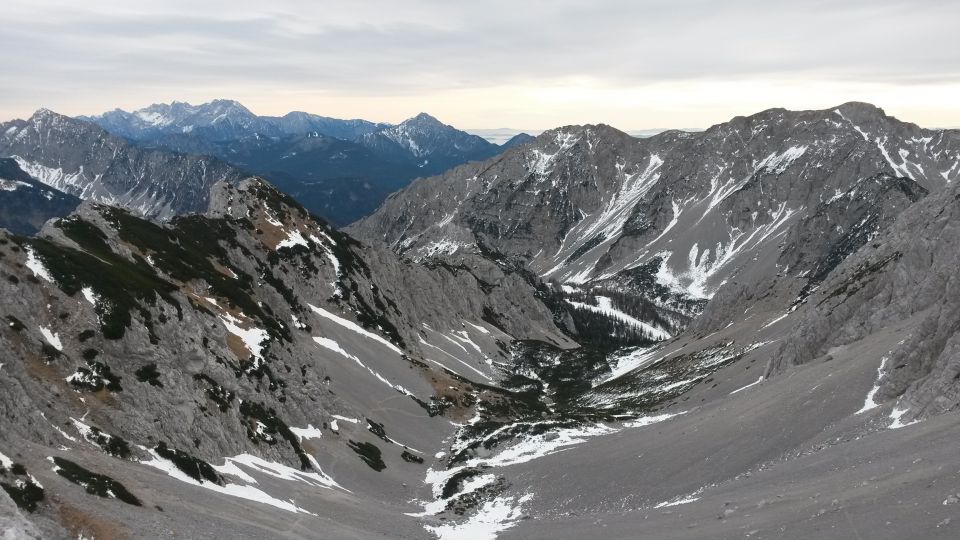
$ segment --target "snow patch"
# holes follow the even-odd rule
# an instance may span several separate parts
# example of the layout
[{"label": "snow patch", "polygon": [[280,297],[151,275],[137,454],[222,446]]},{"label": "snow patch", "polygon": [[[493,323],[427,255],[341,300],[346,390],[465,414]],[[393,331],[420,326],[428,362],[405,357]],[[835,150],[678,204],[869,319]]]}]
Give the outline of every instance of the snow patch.
[{"label": "snow patch", "polygon": [[27,260],[25,264],[26,267],[31,270],[36,277],[54,284],[54,279],[42,262],[37,256],[32,246],[28,246],[25,248],[27,255]]},{"label": "snow patch", "polygon": [[439,540],[494,540],[498,534],[512,527],[522,516],[522,505],[532,499],[533,494],[528,494],[519,498],[507,497],[499,497],[487,502],[473,515],[464,522],[456,524],[451,523],[438,526],[424,526],[436,535]]},{"label": "snow patch", "polygon": [[700,497],[686,497],[678,500],[672,501],[668,501],[662,502],[653,507],[656,509],[670,507],[691,503],[696,501],[700,499]]},{"label": "snow patch", "polygon": [[0,467],[5,468],[3,469],[8,469],[12,468],[13,464],[12,460],[2,453],[0,453]]},{"label": "snow patch", "polygon": [[754,382],[746,385],[731,392],[730,393],[729,395],[733,395],[747,389],[759,384],[763,382],[764,378],[763,376],[760,376],[757,381]]},{"label": "snow patch", "polygon": [[298,245],[305,247],[309,247],[307,241],[297,229],[293,231],[287,231],[287,238],[278,243],[276,247],[277,250],[284,248],[291,248]]},{"label": "snow patch", "polygon": [[81,291],[84,297],[91,305],[96,306],[98,301],[98,297],[97,296],[91,287],[84,287]]},{"label": "snow patch", "polygon": [[305,428],[289,427],[290,431],[296,435],[301,442],[305,439],[319,439],[322,437],[322,433],[321,429],[313,427],[311,423]]},{"label": "snow patch", "polygon": [[[860,414],[878,407],[880,405],[875,401],[875,397],[880,388],[884,373],[889,357],[885,356],[882,359],[881,363],[877,370],[877,381],[868,393],[865,400],[863,407],[854,414]],[[899,415],[895,420],[899,421]]]},{"label": "snow patch", "polygon": [[897,429],[918,423],[919,419],[904,423],[901,418],[910,411],[908,409],[900,409],[899,406],[894,406],[889,416],[892,422],[888,427],[888,429]]},{"label": "snow patch", "polygon": [[266,330],[255,327],[245,329],[239,326],[240,321],[229,314],[223,314],[218,317],[230,333],[240,338],[253,357],[257,359],[262,358],[263,346],[263,342],[269,340],[270,336]]},{"label": "snow patch", "polygon": [[593,386],[618,378],[629,372],[634,370],[642,366],[647,365],[658,359],[656,355],[660,347],[653,347],[649,348],[641,348],[635,349],[621,355],[612,357],[615,364],[611,369],[611,375],[594,383]]},{"label": "snow patch", "polygon": [[781,315],[771,320],[764,325],[761,329],[764,329],[769,327],[775,324],[781,320],[789,316],[789,312]]},{"label": "snow patch", "polygon": [[378,335],[368,331],[357,324],[353,322],[338,316],[324,309],[308,303],[309,308],[319,315],[345,328],[382,344],[391,350],[402,355],[403,351],[389,341]]},{"label": "snow patch", "polygon": [[54,333],[49,329],[45,327],[39,327],[40,332],[48,343],[59,351],[63,351],[63,346],[58,333]]},{"label": "snow patch", "polygon": [[413,393],[403,387],[404,386],[394,384],[377,372],[366,365],[356,356],[349,353],[345,350],[335,341],[331,339],[322,337],[313,337],[313,340],[319,345],[325,348],[343,356],[353,361],[386,385],[406,395],[415,397]]},{"label": "snow patch", "polygon": [[139,462],[142,464],[159,470],[171,477],[182,482],[226,495],[269,505],[293,513],[303,513],[311,515],[316,515],[297,506],[293,500],[286,501],[276,498],[253,486],[230,483],[224,486],[209,482],[200,482],[182,472],[170,461],[159,456],[155,450],[144,447],[139,447],[152,456],[152,460]]}]

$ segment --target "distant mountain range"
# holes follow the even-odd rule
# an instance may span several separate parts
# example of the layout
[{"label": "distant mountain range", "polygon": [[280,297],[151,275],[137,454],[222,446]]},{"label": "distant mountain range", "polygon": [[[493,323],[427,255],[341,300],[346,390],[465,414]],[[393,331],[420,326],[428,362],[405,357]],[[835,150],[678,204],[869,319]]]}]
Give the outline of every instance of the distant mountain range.
[{"label": "distant mountain range", "polygon": [[99,115],[80,118],[98,125],[114,135],[125,138],[142,147],[191,154],[215,156],[241,169],[265,176],[312,211],[339,225],[345,225],[369,214],[391,193],[418,177],[434,175],[466,162],[490,158],[508,147],[526,139],[521,137],[501,146],[442,123],[428,114],[422,113],[397,125],[355,119],[343,120],[301,112],[291,112],[283,116],[257,116],[237,101],[215,100],[201,105],[178,102],[156,104],[131,112],[118,109]]},{"label": "distant mountain range", "polygon": [[[546,130],[541,129],[531,130],[521,130],[510,128],[481,128],[477,129],[466,129],[467,132],[482,137],[492,143],[507,147],[511,146],[517,142],[510,142],[515,139],[527,142]],[[641,138],[650,137],[671,129],[673,128],[651,128],[653,129],[625,130],[624,132],[634,137]],[[679,128],[680,131],[691,132],[699,132],[704,130],[700,128]]]}]

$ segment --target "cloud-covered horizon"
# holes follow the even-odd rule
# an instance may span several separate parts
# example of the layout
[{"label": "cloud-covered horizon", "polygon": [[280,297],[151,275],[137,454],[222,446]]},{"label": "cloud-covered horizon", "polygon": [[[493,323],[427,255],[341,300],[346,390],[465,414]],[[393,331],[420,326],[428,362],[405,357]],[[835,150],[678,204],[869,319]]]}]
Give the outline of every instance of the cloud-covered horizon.
[{"label": "cloud-covered horizon", "polygon": [[470,127],[544,128],[563,124],[605,122],[622,128],[701,127],[771,107],[822,108],[853,100],[870,101],[907,120],[936,127],[960,126],[960,49],[953,38],[960,5],[927,0],[903,1],[790,2],[751,0],[718,1],[505,1],[450,2],[441,0],[338,2],[292,0],[267,3],[236,0],[142,2],[110,0],[82,4],[68,0],[8,0],[0,33],[1,117],[22,117],[42,106],[68,114],[94,114],[117,107],[129,109],[175,100],[201,102],[220,97],[239,100],[258,114],[281,114],[291,110],[395,122],[424,110],[454,124]]}]

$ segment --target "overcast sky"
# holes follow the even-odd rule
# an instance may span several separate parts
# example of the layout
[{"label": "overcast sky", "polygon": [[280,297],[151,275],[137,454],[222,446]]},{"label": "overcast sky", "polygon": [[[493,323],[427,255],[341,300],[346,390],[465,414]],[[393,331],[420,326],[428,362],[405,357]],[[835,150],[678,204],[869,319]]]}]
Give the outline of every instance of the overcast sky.
[{"label": "overcast sky", "polygon": [[702,127],[775,106],[797,109],[824,108],[852,100],[872,102],[898,117],[930,127],[960,127],[960,47],[957,40],[960,2],[948,1],[611,0],[470,0],[336,0],[152,0],[3,0],[0,31],[0,119],[25,117],[41,106],[68,114],[93,114],[117,107],[129,109],[170,100],[201,102],[220,97],[239,100],[258,114],[281,114],[292,110],[396,122],[425,110],[448,123],[467,128],[547,128],[565,124],[604,122],[623,129]]}]

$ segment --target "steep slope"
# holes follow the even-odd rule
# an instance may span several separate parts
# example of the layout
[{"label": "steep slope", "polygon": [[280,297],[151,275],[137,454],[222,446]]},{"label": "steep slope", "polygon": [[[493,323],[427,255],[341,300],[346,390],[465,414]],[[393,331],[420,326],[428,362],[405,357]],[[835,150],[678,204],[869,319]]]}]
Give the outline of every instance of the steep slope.
[{"label": "steep slope", "polygon": [[[477,512],[454,522],[435,522],[431,529],[444,539],[485,531],[503,538],[583,537],[601,530],[606,537],[734,538],[742,536],[788,538],[906,537],[951,538],[957,534],[951,518],[960,488],[959,459],[951,443],[960,431],[955,341],[960,322],[954,279],[960,190],[953,184],[917,201],[870,235],[870,241],[848,253],[791,310],[776,302],[753,302],[733,313],[721,328],[708,334],[693,329],[655,347],[626,349],[598,357],[540,349],[514,356],[518,376],[507,384],[535,386],[550,397],[551,416],[523,415],[499,423],[481,412],[453,438],[447,465],[426,475],[436,491],[455,483],[447,500],[454,508],[482,486],[491,493]],[[867,200],[895,187],[875,181]]]},{"label": "steep slope", "polygon": [[22,171],[14,159],[0,158],[0,227],[17,234],[31,235],[39,231],[45,222],[51,218],[67,216],[82,202],[77,198],[50,187],[37,181]]},{"label": "steep slope", "polygon": [[[582,536],[602,525],[608,537],[724,538],[728,537],[835,538],[854,536],[881,538],[952,538],[957,534],[952,515],[960,479],[954,472],[960,463],[951,443],[959,431],[956,341],[960,323],[956,276],[960,190],[954,183],[915,203],[832,270],[790,312],[763,309],[762,303],[732,315],[722,329],[707,335],[690,331],[659,347],[611,356],[618,364],[579,399],[596,407],[652,408],[646,420],[619,425],[607,423],[558,430],[558,444],[538,458],[515,462],[503,470],[513,484],[501,496],[537,519],[530,523],[515,513],[503,538]],[[537,442],[549,446],[549,436]]]},{"label": "steep slope", "polygon": [[0,125],[0,156],[14,158],[22,170],[34,178],[60,191],[80,198],[123,207],[148,218],[164,220],[178,214],[206,211],[210,187],[218,181],[237,181],[243,176],[236,169],[215,158],[184,155],[142,149],[108,133],[95,125],[41,109],[26,121],[16,120]]},{"label": "steep slope", "polygon": [[877,382],[864,408],[873,408],[879,403],[897,400],[897,419],[903,424],[957,409],[960,403],[956,382],[960,367],[956,351],[960,327],[960,295],[956,286],[960,236],[960,190],[955,183],[906,211],[895,223],[853,256],[846,259],[803,302],[805,308],[798,314],[797,331],[786,339],[768,365],[767,372],[772,375],[802,364],[828,361],[860,343],[900,338],[884,355],[877,372]]},{"label": "steep slope", "polygon": [[[397,252],[415,258],[476,251],[479,243],[519,258],[540,277],[583,289],[619,287],[630,281],[660,285],[688,300],[709,299],[729,283],[723,295],[736,299],[759,295],[781,273],[792,279],[780,281],[781,297],[791,299],[815,286],[828,270],[919,197],[960,177],[960,135],[954,131],[933,131],[897,121],[871,105],[850,103],[831,110],[794,112],[776,109],[717,125],[701,133],[669,132],[638,140],[607,126],[568,127],[546,132],[532,142],[481,164],[463,166],[437,177],[421,180],[386,201],[378,212],[347,230],[368,241],[384,243]],[[729,309],[721,299],[711,304],[720,314],[702,319],[722,323]]]},{"label": "steep slope", "polygon": [[[0,475],[14,498],[49,537],[135,532],[164,515],[174,515],[174,529],[200,535],[272,536],[289,513],[299,514],[299,534],[323,526],[343,537],[420,536],[417,520],[403,515],[411,496],[430,497],[419,487],[425,463],[453,430],[449,419],[461,419],[480,401],[509,409],[519,396],[468,380],[491,382],[500,377],[513,339],[534,339],[571,347],[527,281],[496,269],[427,269],[397,260],[393,254],[364,247],[312,217],[304,209],[257,178],[239,184],[217,183],[207,216],[176,217],[166,227],[142,220],[119,209],[84,202],[76,214],[48,225],[36,240],[0,233],[3,361],[0,367],[0,411],[5,427],[0,437],[0,453],[23,466],[3,465]],[[17,474],[25,466],[45,498],[30,503]],[[511,335],[484,320],[493,311]],[[77,490],[68,481],[105,487]],[[110,494],[131,493],[125,505]],[[211,510],[220,517],[196,519]]]}]

